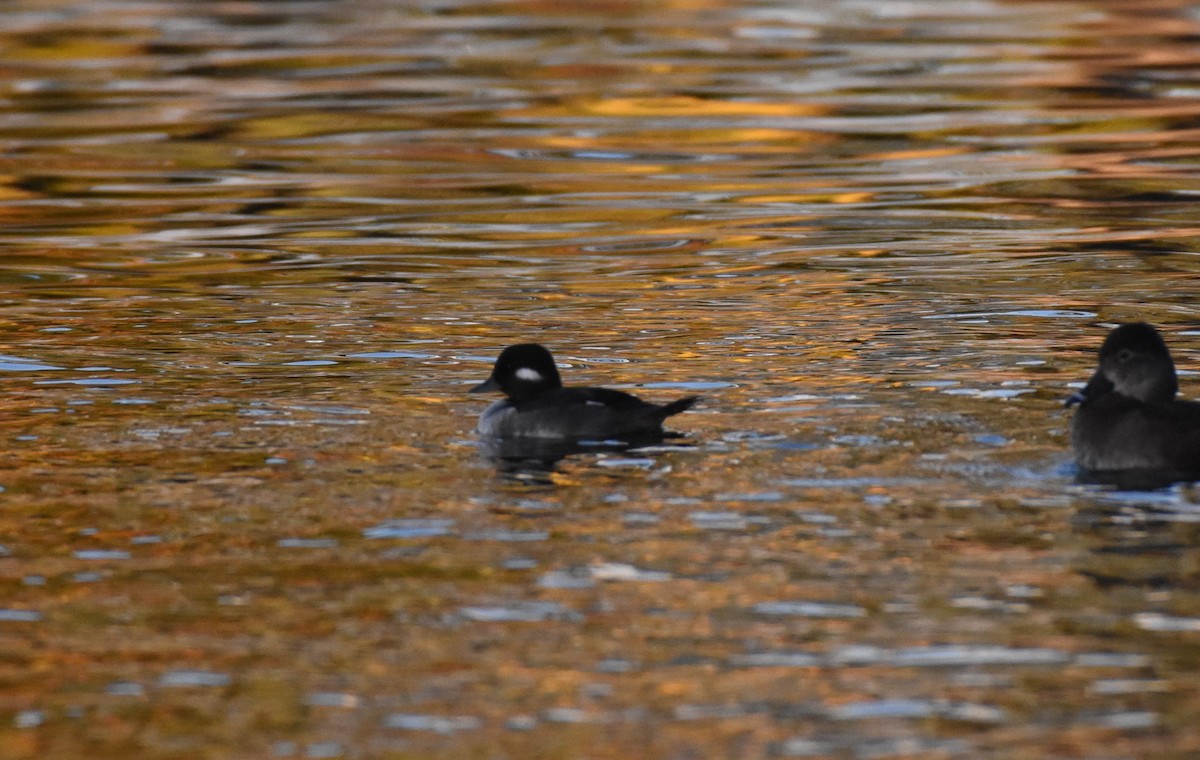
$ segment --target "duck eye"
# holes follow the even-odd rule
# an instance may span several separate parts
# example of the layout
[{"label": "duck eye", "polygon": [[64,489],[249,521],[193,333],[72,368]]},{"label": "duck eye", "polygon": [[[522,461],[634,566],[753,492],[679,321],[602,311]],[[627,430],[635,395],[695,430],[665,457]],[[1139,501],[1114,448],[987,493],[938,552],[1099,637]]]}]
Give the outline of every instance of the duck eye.
[{"label": "duck eye", "polygon": [[1135,352],[1128,348],[1122,348],[1117,354],[1116,358],[1119,363],[1126,363],[1133,359]]}]

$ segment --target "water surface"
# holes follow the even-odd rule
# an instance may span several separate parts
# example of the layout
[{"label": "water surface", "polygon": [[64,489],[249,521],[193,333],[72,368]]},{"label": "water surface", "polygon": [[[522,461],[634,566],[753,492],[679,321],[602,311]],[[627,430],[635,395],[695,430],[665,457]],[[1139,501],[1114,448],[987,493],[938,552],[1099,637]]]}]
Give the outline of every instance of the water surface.
[{"label": "water surface", "polygon": [[[1061,400],[1086,377],[1107,325],[1136,318],[1162,324],[1194,396],[1200,359],[1195,310],[1200,89],[1199,15],[1181,2],[601,2],[99,2],[64,4],[19,0],[0,9],[0,307],[5,453],[0,471],[0,757],[807,757],[1186,758],[1200,753],[1198,499],[1192,486],[1132,493],[1076,483]],[[658,401],[701,392],[703,404],[672,421],[688,437],[650,450],[580,452],[543,469],[492,462],[471,433],[483,401],[466,393],[507,343],[547,343],[569,381],[619,386]]]}]

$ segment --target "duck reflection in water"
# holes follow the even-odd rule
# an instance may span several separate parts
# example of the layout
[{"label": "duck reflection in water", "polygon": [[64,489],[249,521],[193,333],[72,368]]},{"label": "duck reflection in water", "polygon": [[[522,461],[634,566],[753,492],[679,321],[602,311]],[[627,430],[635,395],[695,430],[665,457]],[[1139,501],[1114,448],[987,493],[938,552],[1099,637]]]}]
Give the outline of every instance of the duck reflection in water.
[{"label": "duck reflection in water", "polygon": [[1098,367],[1086,386],[1066,400],[1066,406],[1079,405],[1071,424],[1072,447],[1083,481],[1115,484],[1123,488],[1157,488],[1182,480],[1200,480],[1200,402],[1176,399],[1178,384],[1174,362],[1166,345],[1156,328],[1144,323],[1128,323],[1112,330],[1099,350]]},{"label": "duck reflection in water", "polygon": [[608,465],[625,464],[648,466],[652,462],[649,457],[665,451],[691,447],[692,443],[684,440],[684,434],[664,430],[662,434],[646,438],[634,438],[591,441],[481,438],[479,448],[481,454],[493,463],[504,479],[529,485],[552,486],[562,482],[554,476],[563,460],[577,455],[585,464],[591,456],[593,462],[603,461]]},{"label": "duck reflection in water", "polygon": [[551,353],[538,343],[511,345],[500,354],[488,379],[471,389],[472,393],[501,391],[506,397],[490,405],[480,417],[477,429],[483,440],[484,453],[505,465],[504,470],[539,468],[548,473],[561,458],[582,452],[621,451],[654,444],[678,435],[663,430],[663,423],[667,418],[691,408],[699,397],[689,396],[661,405],[647,402],[622,391],[596,387],[564,387]]}]

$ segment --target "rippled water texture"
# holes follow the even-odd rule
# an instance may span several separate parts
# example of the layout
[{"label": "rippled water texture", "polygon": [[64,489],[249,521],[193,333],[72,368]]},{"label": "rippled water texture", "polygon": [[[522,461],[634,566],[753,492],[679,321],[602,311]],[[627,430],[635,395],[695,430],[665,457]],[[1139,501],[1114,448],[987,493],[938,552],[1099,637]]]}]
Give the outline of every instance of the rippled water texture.
[{"label": "rippled water texture", "polygon": [[[14,0],[0,7],[0,376],[3,380],[0,557],[0,758],[758,758],[1196,758],[1200,753],[1200,497],[1190,485],[1139,493],[1076,483],[1061,400],[1088,375],[1107,324],[1139,318],[1161,324],[1183,370],[1184,393],[1200,395],[1200,322],[1196,315],[1200,130],[1200,13],[1184,2],[837,1],[507,2]],[[569,381],[626,387],[656,402],[700,392],[703,404],[671,421],[688,437],[644,450],[579,452],[546,467],[491,461],[471,431],[487,399],[466,395],[504,345],[536,339],[554,350]]]}]

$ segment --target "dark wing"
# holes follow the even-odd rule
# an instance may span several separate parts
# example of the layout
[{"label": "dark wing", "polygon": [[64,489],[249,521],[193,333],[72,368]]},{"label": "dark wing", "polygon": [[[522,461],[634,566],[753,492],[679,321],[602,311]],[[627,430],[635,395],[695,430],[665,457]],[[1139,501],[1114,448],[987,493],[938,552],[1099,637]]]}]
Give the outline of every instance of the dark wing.
[{"label": "dark wing", "polygon": [[1187,426],[1196,426],[1200,431],[1200,402],[1187,400],[1178,400],[1165,403],[1149,404],[1142,405],[1147,419],[1159,420],[1163,424],[1171,424]]},{"label": "dark wing", "polygon": [[653,408],[653,405],[643,401],[635,396],[618,390],[596,387],[566,387],[555,392],[565,399],[569,399],[573,402],[591,406],[601,405],[613,410],[631,412]]},{"label": "dark wing", "polygon": [[1175,469],[1190,476],[1200,476],[1200,403],[1193,401],[1174,401],[1168,403],[1147,405],[1143,411],[1148,426],[1163,431],[1159,444],[1164,457],[1170,461]]},{"label": "dark wing", "polygon": [[662,405],[646,402],[631,394],[612,389],[597,387],[565,387],[542,395],[538,400],[544,400],[550,404],[564,403],[577,404],[597,409],[602,408],[634,417],[660,421],[670,416],[683,412],[695,404],[699,397],[690,396]]},{"label": "dark wing", "polygon": [[684,399],[665,405],[651,404],[623,391],[594,387],[566,387],[548,391],[533,398],[513,403],[528,435],[551,435],[578,438],[604,438],[629,434],[661,434],[661,424],[666,417],[682,411],[694,403],[694,398]]}]

